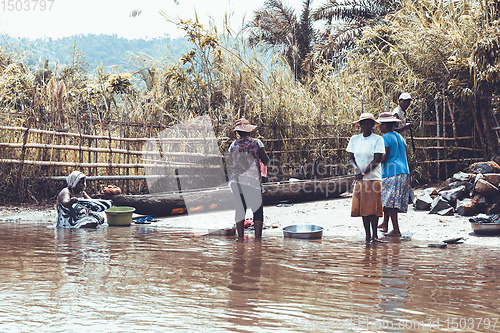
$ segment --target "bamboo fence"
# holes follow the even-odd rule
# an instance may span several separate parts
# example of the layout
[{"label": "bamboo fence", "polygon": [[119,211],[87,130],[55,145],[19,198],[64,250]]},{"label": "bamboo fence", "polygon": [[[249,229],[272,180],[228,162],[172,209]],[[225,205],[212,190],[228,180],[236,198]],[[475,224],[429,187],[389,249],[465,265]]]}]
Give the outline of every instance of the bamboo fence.
[{"label": "bamboo fence", "polygon": [[[0,158],[0,164],[7,165],[28,165],[50,167],[55,167],[53,179],[63,179],[60,173],[67,174],[69,168],[79,168],[88,169],[89,180],[104,180],[145,179],[144,168],[154,168],[163,163],[157,159],[147,159],[142,155],[170,157],[189,157],[206,158],[219,157],[220,155],[184,152],[163,152],[155,151],[147,152],[137,149],[124,149],[116,148],[123,142],[127,142],[137,146],[147,141],[175,143],[196,143],[201,144],[205,143],[205,138],[126,138],[110,136],[92,135],[25,128],[26,127],[0,126],[0,131],[8,131],[24,133],[17,139],[24,138],[23,142],[0,142],[0,148],[14,150],[18,152],[10,155],[18,156],[18,159],[8,158]],[[456,136],[451,138],[439,137],[414,137],[413,140],[418,144],[424,144],[414,147],[418,150],[427,151],[434,150],[438,152],[436,159],[418,161],[418,163],[433,164],[478,160],[482,158],[467,156],[463,158],[447,159],[442,159],[440,153],[448,153],[448,155],[458,151],[462,157],[466,152],[475,153],[482,153],[481,149],[463,145],[459,147],[459,142],[475,140],[475,136]],[[300,141],[313,142],[317,141],[342,143],[339,147],[323,148],[322,152],[335,152],[344,153],[349,137],[335,137],[327,137],[262,139],[266,146],[272,146],[275,142]],[[64,142],[65,138],[77,139],[77,144],[62,144],[30,142],[30,135],[42,134],[52,137],[52,142],[59,141]],[[271,158],[281,154],[300,153],[306,153],[312,149],[302,149],[274,150],[269,151]],[[185,168],[189,168],[194,170],[208,167],[189,163],[170,162],[167,164]],[[130,156],[129,163],[120,162],[124,156]],[[436,146],[425,145],[433,141],[437,142]],[[96,143],[97,147],[89,146],[88,142]],[[453,142],[454,146],[446,146],[446,142]],[[83,156],[86,152],[89,156],[86,162]],[[124,175],[127,168],[129,171],[130,177]],[[431,126],[435,124],[430,122],[424,125]],[[58,151],[62,153],[57,155],[53,152]],[[93,153],[97,158],[90,158]],[[95,174],[95,178],[89,177]],[[339,166],[343,164],[333,164]]]},{"label": "bamboo fence", "polygon": [[[129,193],[147,193],[150,179],[178,179],[183,177],[195,179],[200,177],[200,172],[213,169],[214,179],[218,179],[215,169],[224,168],[226,180],[227,173],[223,156],[232,140],[224,136],[216,140],[221,154],[206,154],[203,150],[206,137],[130,137],[127,132],[120,130],[118,135],[109,130],[111,124],[103,124],[108,127],[108,135],[98,134],[95,127],[91,134],[81,132],[83,126],[78,126],[79,133],[17,126],[0,126],[0,170],[16,169],[20,176],[23,170],[30,169],[25,174],[39,182],[50,180],[61,183],[72,170],[76,169],[85,173],[90,184],[90,191],[96,192],[109,183],[114,183]],[[307,178],[317,178],[341,175],[351,172],[345,150],[350,136],[346,134],[359,132],[354,126],[346,132],[344,124],[315,124],[313,134],[310,127],[302,127],[294,122],[293,117],[289,124],[277,126],[260,126],[260,130],[265,136],[261,137],[271,158],[271,169],[278,170],[270,177],[271,181],[287,180],[292,177]],[[483,160],[485,155],[473,127],[465,121],[456,121],[454,107],[446,97],[434,102],[435,110],[424,114],[436,115],[434,119],[423,119],[423,105],[420,119],[414,123],[417,136],[411,138],[413,144],[409,145],[409,162],[411,171],[418,175],[413,178],[441,180],[466,167],[472,162]],[[115,123],[121,129],[134,125],[165,130],[160,125],[151,124]],[[164,149],[147,151],[143,149],[148,142]],[[331,133],[345,133],[341,137]],[[199,160],[209,161],[200,164]],[[19,112],[16,117],[24,116]],[[188,150],[181,148],[190,146]]]}]

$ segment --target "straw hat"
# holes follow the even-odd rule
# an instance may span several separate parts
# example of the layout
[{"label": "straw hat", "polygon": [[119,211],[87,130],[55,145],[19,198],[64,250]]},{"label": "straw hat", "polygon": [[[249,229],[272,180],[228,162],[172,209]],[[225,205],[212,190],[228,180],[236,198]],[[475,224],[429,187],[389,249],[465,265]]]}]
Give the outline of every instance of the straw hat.
[{"label": "straw hat", "polygon": [[259,127],[255,125],[251,125],[247,119],[243,118],[236,120],[235,125],[233,132],[237,131],[246,132],[250,133],[254,131]]},{"label": "straw hat", "polygon": [[403,93],[399,96],[399,100],[412,100],[412,98],[410,94],[408,93]]},{"label": "straw hat", "polygon": [[359,122],[363,120],[373,120],[375,124],[374,126],[377,126],[381,124],[376,120],[375,119],[374,115],[371,113],[362,113],[357,121],[354,121],[353,124],[355,124],[359,125]]},{"label": "straw hat", "polygon": [[382,112],[378,117],[377,121],[380,123],[388,123],[397,122],[401,122],[401,120],[395,117],[392,113],[388,112]]}]

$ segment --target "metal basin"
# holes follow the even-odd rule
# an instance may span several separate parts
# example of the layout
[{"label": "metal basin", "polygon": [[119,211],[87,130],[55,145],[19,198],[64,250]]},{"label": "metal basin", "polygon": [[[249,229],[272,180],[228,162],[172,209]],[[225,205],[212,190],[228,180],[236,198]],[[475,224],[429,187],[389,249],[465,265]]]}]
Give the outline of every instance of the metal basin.
[{"label": "metal basin", "polygon": [[485,235],[500,235],[500,223],[486,223],[470,222],[473,230],[476,234]]},{"label": "metal basin", "polygon": [[284,237],[292,238],[307,239],[318,239],[322,238],[322,234],[324,228],[320,226],[308,224],[302,224],[300,225],[293,225],[287,226],[283,228]]}]

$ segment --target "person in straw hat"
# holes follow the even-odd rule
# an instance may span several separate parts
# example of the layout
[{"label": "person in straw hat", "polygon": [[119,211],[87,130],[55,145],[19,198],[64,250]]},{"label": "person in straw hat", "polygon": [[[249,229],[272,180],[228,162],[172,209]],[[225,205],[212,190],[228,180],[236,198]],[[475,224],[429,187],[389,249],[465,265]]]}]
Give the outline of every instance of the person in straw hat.
[{"label": "person in straw hat", "polygon": [[236,227],[239,239],[243,239],[245,226],[244,225],[246,212],[247,208],[251,208],[253,215],[253,221],[255,229],[255,238],[259,240],[262,236],[263,222],[264,221],[262,194],[264,190],[262,185],[262,181],[260,168],[261,162],[266,166],[269,162],[269,158],[261,140],[252,137],[251,135],[258,127],[250,124],[247,119],[241,118],[235,122],[234,132],[238,133],[240,138],[234,141],[229,148],[229,155],[231,170],[229,182],[229,186],[234,196],[235,202],[235,215]]},{"label": "person in straw hat", "polygon": [[396,124],[402,122],[393,115],[387,111],[379,115],[377,121],[381,123],[380,128],[381,132],[384,133],[383,137],[385,149],[385,153],[382,159],[382,201],[384,213],[384,218],[379,228],[386,232],[388,229],[388,222],[390,217],[393,226],[393,230],[386,234],[386,236],[401,237],[398,221],[398,212],[406,213],[408,209],[408,204],[410,189],[410,179],[406,148],[407,146],[406,142],[400,134],[394,131]]},{"label": "person in straw hat", "polygon": [[382,156],[385,151],[384,144],[382,137],[373,133],[373,128],[379,124],[371,113],[362,113],[357,121],[352,122],[361,128],[362,133],[351,137],[346,150],[349,154],[349,161],[355,172],[355,180],[353,191],[351,214],[352,217],[362,217],[367,242],[378,240],[377,231],[378,218],[383,216],[381,188],[382,175],[381,174],[381,164]]}]

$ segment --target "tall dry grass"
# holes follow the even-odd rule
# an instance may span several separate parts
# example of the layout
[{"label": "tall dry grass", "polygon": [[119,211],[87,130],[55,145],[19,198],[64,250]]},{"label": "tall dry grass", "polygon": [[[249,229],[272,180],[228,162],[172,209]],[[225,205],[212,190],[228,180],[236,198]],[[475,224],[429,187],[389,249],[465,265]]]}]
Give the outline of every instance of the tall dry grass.
[{"label": "tall dry grass", "polygon": [[[409,110],[409,118],[416,123],[415,134],[422,136],[436,136],[436,128],[423,126],[421,122],[435,120],[435,98],[441,103],[443,95],[449,96],[456,108],[456,121],[465,123],[458,129],[463,136],[476,133],[479,142],[483,128],[471,120],[471,102],[484,95],[485,71],[496,72],[496,67],[479,67],[477,41],[495,26],[495,13],[490,0],[466,0],[458,2],[432,0],[424,2],[406,2],[400,11],[387,17],[383,25],[367,29],[345,63],[335,69],[327,62],[320,62],[304,83],[298,83],[284,60],[248,47],[243,36],[227,30],[218,34],[215,27],[204,28],[196,22],[184,21],[177,22],[194,47],[174,64],[142,56],[135,56],[131,59],[137,71],[123,74],[118,68],[109,74],[101,67],[89,72],[80,53],[75,53],[75,61],[67,68],[42,69],[32,72],[24,66],[21,59],[5,52],[0,53],[0,103],[2,110],[1,125],[68,131],[84,134],[124,137],[155,137],[164,129],[201,115],[210,115],[221,152],[225,152],[233,138],[232,129],[235,120],[243,116],[260,127],[257,136],[266,141],[266,148],[272,154],[274,166],[286,166],[280,171],[290,174],[296,173],[299,165],[347,164],[344,149],[350,136],[359,132],[351,123],[362,112],[380,113],[395,108],[400,92],[409,92],[416,98]],[[31,200],[41,195],[53,196],[60,183],[49,186],[31,180],[38,177],[68,174],[72,168],[1,165],[0,176],[7,181],[0,194],[1,199]],[[23,159],[54,161],[81,161],[97,163],[141,163],[139,157],[81,152],[26,149]],[[137,150],[141,149],[140,144],[73,138],[59,139],[53,135],[30,135],[29,142]],[[417,162],[437,158],[436,151],[418,150],[409,156],[414,179],[424,183],[437,177],[435,166]],[[92,168],[83,171],[93,175],[120,174],[143,174],[142,169]],[[24,142],[23,132],[1,131],[1,142]],[[20,159],[22,153],[20,149],[0,148],[2,158]],[[130,185],[129,191],[135,192],[144,191],[144,181]],[[471,157],[467,152],[452,152],[451,157]],[[457,165],[455,169],[465,169],[465,162]],[[464,144],[473,147],[477,144],[472,141]]]}]

